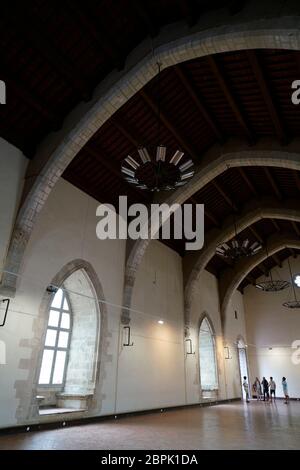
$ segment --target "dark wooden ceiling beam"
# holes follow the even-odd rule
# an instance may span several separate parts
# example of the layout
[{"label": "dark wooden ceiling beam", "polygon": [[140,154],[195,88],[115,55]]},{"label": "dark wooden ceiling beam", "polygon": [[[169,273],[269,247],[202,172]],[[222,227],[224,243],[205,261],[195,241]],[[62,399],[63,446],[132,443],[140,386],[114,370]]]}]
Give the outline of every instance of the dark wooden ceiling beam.
[{"label": "dark wooden ceiling beam", "polygon": [[293,229],[298,237],[300,236],[300,230],[297,224],[293,221],[291,221],[291,226],[292,224]]},{"label": "dark wooden ceiling beam", "polygon": [[200,15],[200,2],[194,1],[196,0],[179,0],[179,3],[181,10],[183,18],[185,19],[189,27],[190,27],[194,26],[197,22]]},{"label": "dark wooden ceiling beam", "polygon": [[203,102],[195,88],[180,65],[175,65],[174,69],[177,76],[180,80],[183,86],[200,112],[201,116],[204,120],[220,143],[223,143],[225,140],[225,138],[215,121],[206,107]]},{"label": "dark wooden ceiling beam", "polygon": [[[217,220],[214,214],[206,208],[206,205],[204,208],[204,215],[205,215],[212,221],[215,226],[220,227],[220,223]],[[198,204],[198,203],[194,197],[190,197],[189,200],[192,204]]]},{"label": "dark wooden ceiling beam", "polygon": [[213,56],[208,56],[207,61],[215,77],[218,82],[220,87],[224,94],[226,99],[228,102],[235,116],[241,127],[245,133],[249,141],[252,145],[255,141],[255,138],[253,133],[250,129],[244,117],[240,108],[232,94],[225,80],[224,75],[219,66],[216,60]]},{"label": "dark wooden ceiling beam", "polygon": [[144,1],[138,0],[131,0],[132,4],[134,8],[132,10],[135,14],[139,15],[138,16],[145,26],[151,38],[152,37],[153,38],[157,36],[160,30],[158,23],[151,18],[151,15]]},{"label": "dark wooden ceiling beam", "polygon": [[[173,125],[167,116],[162,112],[160,112],[160,117],[161,121],[168,130],[170,132],[181,147],[181,150],[185,150],[190,157],[192,157],[195,162],[200,159],[195,150],[191,147],[185,139],[180,133]],[[139,90],[139,94],[152,110],[158,117],[158,107],[151,97],[143,90]]]},{"label": "dark wooden ceiling beam", "polygon": [[282,200],[282,195],[276,182],[272,175],[272,174],[270,169],[265,167],[264,170],[266,176],[276,196],[279,200]]},{"label": "dark wooden ceiling beam", "polygon": [[277,232],[281,231],[280,230],[280,228],[277,222],[277,221],[272,218],[270,220],[274,227]]},{"label": "dark wooden ceiling beam", "polygon": [[259,195],[256,189],[250,179],[247,175],[244,169],[240,167],[238,167],[238,170],[246,184],[252,193],[255,197],[259,197]]},{"label": "dark wooden ceiling beam", "polygon": [[227,203],[236,213],[238,210],[238,209],[236,205],[228,194],[222,189],[221,185],[214,180],[213,179],[212,184],[217,190]]},{"label": "dark wooden ceiling beam", "polygon": [[40,54],[54,69],[59,76],[63,76],[69,86],[77,89],[80,93],[82,99],[86,101],[91,98],[91,89],[86,80],[82,78],[82,70],[80,70],[71,62],[69,58],[62,53],[60,49],[52,45],[50,38],[46,37],[44,30],[41,27],[37,17],[34,22],[32,13],[28,8],[26,2],[18,2],[16,8],[18,8],[18,14],[13,16],[11,10],[11,5],[1,7],[1,15],[5,13],[6,17],[11,23],[13,27],[18,29],[26,40],[27,44],[29,44],[40,53]]},{"label": "dark wooden ceiling beam", "polygon": [[100,147],[97,142],[97,148],[90,143],[84,147],[84,151],[86,151],[90,156],[96,160],[119,179],[123,181],[126,185],[129,193],[140,199],[142,197],[145,201],[148,199],[145,192],[141,190],[133,188],[133,187],[126,183],[121,173],[121,167],[111,158],[107,155],[104,150]]},{"label": "dark wooden ceiling beam", "polygon": [[293,258],[297,258],[297,254],[295,250],[291,248],[289,248],[289,251],[291,255]]},{"label": "dark wooden ceiling beam", "polygon": [[84,4],[85,8],[82,8],[83,4],[75,0],[67,0],[68,7],[72,13],[77,19],[84,28],[87,34],[89,34],[93,41],[96,49],[101,51],[106,57],[113,66],[120,70],[124,67],[124,60],[116,50],[106,38],[101,31],[101,28],[97,28],[95,21],[91,17],[91,15]]},{"label": "dark wooden ceiling beam", "polygon": [[127,125],[121,124],[119,120],[117,118],[113,117],[111,119],[112,124],[119,130],[119,131],[133,146],[137,148],[141,143],[141,141],[137,140],[134,136],[135,133],[134,133],[129,130]]},{"label": "dark wooden ceiling beam", "polygon": [[37,96],[33,90],[27,89],[24,82],[20,82],[8,72],[1,67],[0,72],[1,79],[5,80],[8,90],[11,86],[13,89],[13,93],[21,98],[26,104],[37,112],[42,117],[48,121],[52,130],[57,130],[61,128],[62,124],[62,119],[56,115],[53,111],[50,110],[48,105],[42,103],[41,99]]},{"label": "dark wooden ceiling beam", "polygon": [[274,261],[275,261],[276,265],[278,265],[281,269],[282,265],[282,262],[278,256],[277,254],[274,254],[271,256]]},{"label": "dark wooden ceiling beam", "polygon": [[273,123],[277,136],[281,144],[286,144],[288,139],[285,131],[283,123],[280,118],[277,110],[274,103],[274,99],[271,94],[270,89],[267,83],[265,78],[257,56],[256,52],[252,50],[247,50],[247,56],[250,63],[257,82],[262,94],[263,98],[268,109],[269,114]]},{"label": "dark wooden ceiling beam", "polygon": [[300,191],[300,176],[298,171],[294,170],[293,169],[293,173],[296,185],[299,191]]},{"label": "dark wooden ceiling beam", "polygon": [[256,239],[257,239],[262,245],[264,241],[262,237],[261,236],[253,226],[249,226],[249,229]]}]

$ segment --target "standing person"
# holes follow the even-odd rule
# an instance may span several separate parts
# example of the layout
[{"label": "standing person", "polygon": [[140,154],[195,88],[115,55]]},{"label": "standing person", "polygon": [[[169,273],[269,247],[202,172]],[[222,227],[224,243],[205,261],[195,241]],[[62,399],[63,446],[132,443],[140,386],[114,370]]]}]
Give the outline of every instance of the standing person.
[{"label": "standing person", "polygon": [[264,376],[263,379],[261,383],[263,390],[263,401],[265,401],[267,396],[267,401],[269,401],[269,386],[268,382]]},{"label": "standing person", "polygon": [[287,380],[284,376],[282,379],[282,381],[283,393],[285,397],[285,402],[283,403],[287,404],[289,403],[289,399],[288,388]]},{"label": "standing person", "polygon": [[244,379],[243,383],[243,387],[246,395],[246,401],[248,404],[250,400],[249,399],[249,386],[247,381],[247,377],[245,376],[242,378]]},{"label": "standing person", "polygon": [[262,390],[260,381],[258,377],[257,376],[254,383],[257,399],[258,400],[260,400],[262,395]]},{"label": "standing person", "polygon": [[270,398],[272,402],[272,396],[274,396],[274,401],[276,398],[276,384],[273,378],[274,377],[270,377],[269,385],[270,391]]}]

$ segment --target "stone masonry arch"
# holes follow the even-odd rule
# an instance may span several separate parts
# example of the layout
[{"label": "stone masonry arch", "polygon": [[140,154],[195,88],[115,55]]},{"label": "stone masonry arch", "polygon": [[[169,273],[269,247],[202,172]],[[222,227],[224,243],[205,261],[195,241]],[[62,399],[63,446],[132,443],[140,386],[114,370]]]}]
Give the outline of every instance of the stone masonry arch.
[{"label": "stone masonry arch", "polygon": [[[177,203],[183,203],[194,194],[219,175],[223,173],[230,168],[234,167],[255,166],[279,167],[300,170],[300,140],[295,141],[288,146],[282,147],[274,142],[266,139],[258,143],[255,147],[251,147],[238,141],[232,140],[223,146],[215,145],[205,156],[202,162],[197,169],[194,177],[190,183],[174,192],[171,196],[164,201],[170,204]],[[130,320],[129,314],[134,283],[137,271],[150,240],[137,240],[133,246],[127,260],[124,284],[123,304],[124,308],[122,316],[122,321],[127,324]]]},{"label": "stone masonry arch", "polygon": [[90,138],[117,110],[157,74],[156,61],[161,62],[163,68],[206,55],[235,50],[265,48],[300,49],[300,18],[289,12],[284,16],[284,10],[272,8],[263,20],[259,16],[259,11],[253,7],[246,16],[242,13],[236,15],[234,25],[231,17],[225,13],[219,15],[217,28],[205,15],[192,31],[186,31],[186,25],[178,24],[173,28],[166,27],[157,39],[154,54],[143,43],[130,55],[127,66],[124,72],[112,75],[101,83],[96,91],[94,100],[88,107],[80,105],[66,121],[64,129],[44,143],[35,157],[31,173],[28,178],[22,205],[19,211],[13,231],[5,265],[5,274],[2,280],[2,292],[6,291],[13,296],[16,286],[16,277],[9,274],[19,272],[25,250],[37,217],[51,191],[67,166]]},{"label": "stone masonry arch", "polygon": [[292,238],[289,236],[276,236],[278,235],[272,237],[271,236],[267,242],[268,248],[268,256],[264,250],[251,258],[248,258],[237,263],[234,269],[227,269],[221,277],[219,285],[220,291],[221,318],[224,326],[224,322],[226,317],[226,312],[234,292],[242,281],[254,268],[268,257],[273,255],[285,248],[291,248],[300,249],[300,238]]},{"label": "stone masonry arch", "polygon": [[212,229],[206,237],[206,247],[196,254],[187,254],[184,259],[184,275],[186,279],[185,284],[185,322],[187,332],[190,321],[190,310],[198,279],[210,260],[215,254],[216,246],[229,240],[234,236],[235,230],[239,233],[259,220],[265,218],[270,218],[287,220],[300,222],[300,212],[298,202],[293,200],[281,203],[271,198],[267,198],[261,201],[253,200],[247,204],[241,214],[234,222],[230,218],[221,229]]}]

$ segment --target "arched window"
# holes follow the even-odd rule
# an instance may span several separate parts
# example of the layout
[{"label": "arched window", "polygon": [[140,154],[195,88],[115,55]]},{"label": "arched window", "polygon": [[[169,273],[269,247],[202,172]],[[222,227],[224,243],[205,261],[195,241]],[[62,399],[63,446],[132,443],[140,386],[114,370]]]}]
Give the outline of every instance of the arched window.
[{"label": "arched window", "polygon": [[71,326],[71,314],[70,307],[66,292],[61,289],[58,289],[52,301],[50,309],[46,334],[42,360],[39,378],[39,385],[59,386],[63,385],[65,376],[70,342]]},{"label": "arched window", "polygon": [[206,391],[213,390],[217,390],[218,386],[217,365],[216,360],[215,341],[211,326],[207,318],[205,316],[200,324],[199,339],[199,347],[200,369],[200,376],[201,386],[202,390]]}]

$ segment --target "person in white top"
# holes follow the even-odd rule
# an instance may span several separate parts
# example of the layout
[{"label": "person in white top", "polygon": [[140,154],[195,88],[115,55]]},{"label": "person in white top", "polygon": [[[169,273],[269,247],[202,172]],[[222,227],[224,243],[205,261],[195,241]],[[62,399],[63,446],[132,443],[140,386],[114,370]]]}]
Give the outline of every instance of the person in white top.
[{"label": "person in white top", "polygon": [[273,377],[270,377],[269,385],[270,393],[270,399],[272,402],[272,394],[274,397],[274,401],[276,398],[276,384],[274,380],[273,381]]},{"label": "person in white top", "polygon": [[243,382],[243,386],[246,396],[246,401],[248,404],[250,400],[249,399],[249,386],[247,381],[247,377],[245,376],[242,378],[244,379]]}]

